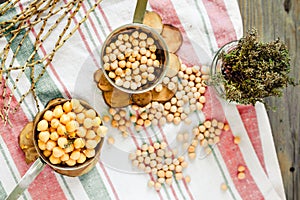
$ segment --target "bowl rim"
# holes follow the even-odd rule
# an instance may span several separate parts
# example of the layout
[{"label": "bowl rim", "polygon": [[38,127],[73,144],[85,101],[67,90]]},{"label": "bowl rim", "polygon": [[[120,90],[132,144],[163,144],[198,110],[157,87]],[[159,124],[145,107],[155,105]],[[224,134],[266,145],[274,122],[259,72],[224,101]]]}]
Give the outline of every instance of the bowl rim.
[{"label": "bowl rim", "polygon": [[[137,23],[129,23],[131,24],[126,24],[119,27],[113,30],[106,38],[102,45],[100,52],[100,66],[102,70],[104,75],[109,82],[113,87],[122,91],[126,93],[133,94],[138,94],[146,92],[151,90],[160,83],[161,83],[166,74],[167,70],[169,66],[169,53],[167,45],[165,41],[161,35],[154,29],[149,26],[143,24]],[[105,50],[107,44],[110,40],[115,34],[116,33],[125,29],[130,28],[134,29],[139,28],[147,31],[147,34],[149,32],[159,39],[159,44],[161,45],[161,49],[165,52],[164,54],[165,60],[163,64],[163,69],[159,77],[158,78],[151,86],[141,90],[133,90],[129,88],[129,89],[119,86],[116,85],[114,81],[111,80],[111,79],[106,72],[106,71],[103,67],[104,63],[103,62],[103,58]]]},{"label": "bowl rim", "polygon": [[[33,123],[33,142],[40,159],[45,163],[55,170],[67,171],[84,169],[86,167],[90,165],[94,162],[95,158],[97,161],[99,158],[104,140],[104,138],[101,138],[101,140],[97,145],[95,148],[96,153],[94,157],[90,158],[83,163],[81,164],[77,164],[74,166],[65,166],[53,164],[50,162],[48,158],[43,155],[42,151],[38,146],[38,141],[37,139],[38,135],[37,126],[38,122],[42,119],[44,113],[48,110],[55,106],[60,105],[68,101],[71,101],[72,99],[57,98],[57,99],[50,100],[45,108],[35,116]],[[86,102],[78,99],[77,98],[84,107],[95,110],[97,116],[100,116],[96,110]]]}]

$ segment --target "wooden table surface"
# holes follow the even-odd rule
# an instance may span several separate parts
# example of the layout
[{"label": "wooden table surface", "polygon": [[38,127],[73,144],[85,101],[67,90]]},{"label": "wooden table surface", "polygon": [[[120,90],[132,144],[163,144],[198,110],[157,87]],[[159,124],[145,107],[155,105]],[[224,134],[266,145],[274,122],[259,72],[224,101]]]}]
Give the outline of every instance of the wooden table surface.
[{"label": "wooden table surface", "polygon": [[[283,179],[287,200],[300,200],[300,116],[300,86],[288,87],[285,91],[284,96],[280,98],[271,98],[267,100],[268,104],[277,108],[276,111],[268,111],[278,158]],[[295,80],[299,81],[300,75],[300,0],[238,0],[243,21],[244,33],[250,28],[255,27],[258,31],[263,41],[269,41],[279,37],[286,43],[290,51],[291,59],[291,76],[295,78]]]}]

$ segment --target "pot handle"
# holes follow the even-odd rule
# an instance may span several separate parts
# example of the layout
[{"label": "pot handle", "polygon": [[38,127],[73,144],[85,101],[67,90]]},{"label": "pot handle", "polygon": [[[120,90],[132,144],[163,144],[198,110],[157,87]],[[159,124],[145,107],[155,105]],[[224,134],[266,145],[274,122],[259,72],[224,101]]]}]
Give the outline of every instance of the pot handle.
[{"label": "pot handle", "polygon": [[142,24],[143,23],[144,15],[146,10],[147,2],[149,0],[137,0],[137,2],[134,15],[133,19],[133,23],[138,23]]},{"label": "pot handle", "polygon": [[44,168],[46,164],[39,158],[32,164],[32,165],[25,174],[20,180],[13,190],[11,192],[6,198],[6,200],[14,200],[19,198],[22,194],[29,186],[34,180],[37,176]]}]

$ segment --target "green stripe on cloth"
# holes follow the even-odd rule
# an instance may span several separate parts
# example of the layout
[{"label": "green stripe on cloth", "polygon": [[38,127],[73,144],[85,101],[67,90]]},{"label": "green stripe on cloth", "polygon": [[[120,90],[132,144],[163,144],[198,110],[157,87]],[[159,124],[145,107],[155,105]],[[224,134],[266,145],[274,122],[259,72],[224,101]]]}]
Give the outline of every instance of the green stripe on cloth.
[{"label": "green stripe on cloth", "polygon": [[[88,27],[86,23],[83,23],[83,25],[85,29],[86,30],[89,37],[93,44],[96,49],[97,45],[93,38],[93,34],[92,36],[91,32]],[[79,11],[78,14],[80,17],[80,18],[84,18],[83,17]]]},{"label": "green stripe on cloth", "polygon": [[[90,200],[110,200],[111,198],[100,176],[100,175],[95,167],[90,171],[90,172],[79,177],[80,181],[81,181],[84,188],[88,195]],[[96,185],[96,189],[95,187]]]},{"label": "green stripe on cloth", "polygon": [[61,178],[64,184],[65,185],[70,197],[71,197],[72,200],[74,200],[75,199],[70,189],[70,188],[66,182],[66,181],[63,175],[60,175]]},{"label": "green stripe on cloth", "polygon": [[[44,75],[36,85],[36,93],[39,99],[44,106],[52,99],[56,98],[63,97],[62,93],[61,93],[51,77],[47,71]],[[81,183],[84,187],[90,198],[92,199],[99,196],[94,196],[94,192],[99,190],[101,187],[101,193],[105,193],[106,199],[110,199],[105,185],[101,179],[101,174],[97,173],[95,167],[91,172],[80,178]],[[30,54],[33,50],[34,47],[32,42],[29,37],[26,37],[20,50],[16,58],[20,65],[25,65],[26,59]],[[25,32],[21,32],[13,42],[10,49],[15,53],[19,43],[25,33]],[[39,73],[44,66],[40,65],[37,67],[35,67],[35,73]],[[26,74],[27,79],[30,80],[30,71],[27,69]],[[11,11],[10,16],[17,14],[15,9]],[[8,42],[11,37],[11,34],[5,38]],[[68,185],[64,182],[66,188],[70,192]],[[41,59],[37,54],[34,59]],[[97,184],[94,184],[95,179],[101,181],[97,181]],[[29,111],[30,109],[27,104],[26,106]],[[28,199],[24,195],[23,196],[24,199]],[[14,177],[15,181],[17,182],[15,175]],[[12,82],[14,81],[10,79]],[[3,20],[3,18],[0,19]],[[100,198],[95,198],[98,199]]]},{"label": "green stripe on cloth", "polygon": [[4,189],[2,182],[0,180],[0,198],[1,200],[6,198],[7,195],[5,190]]},{"label": "green stripe on cloth", "polygon": [[224,170],[223,170],[221,165],[215,152],[213,147],[209,146],[211,150],[216,161],[221,173],[224,180],[233,199],[236,200],[236,198],[229,184],[228,185],[228,181],[224,172]]},{"label": "green stripe on cloth", "polygon": [[[13,176],[14,182],[17,183],[18,181],[18,180],[14,171],[9,160],[9,159],[6,154],[2,145],[1,144],[3,142],[5,142],[1,139],[3,138],[0,138],[1,140],[0,145],[0,152],[1,152],[8,167],[12,176]],[[23,199],[27,200],[26,199],[28,198],[23,194],[22,195]],[[1,187],[0,189],[0,198],[2,193],[1,191]],[[4,191],[5,195],[7,194]],[[2,199],[1,197],[0,199]]]},{"label": "green stripe on cloth", "polygon": [[[101,31],[105,37],[106,35],[107,37],[107,32],[106,34],[103,26],[100,20],[98,14],[97,16],[96,12],[93,12],[93,14],[95,17],[97,22],[100,26]],[[91,8],[93,6],[90,0],[87,1],[87,2]]]}]

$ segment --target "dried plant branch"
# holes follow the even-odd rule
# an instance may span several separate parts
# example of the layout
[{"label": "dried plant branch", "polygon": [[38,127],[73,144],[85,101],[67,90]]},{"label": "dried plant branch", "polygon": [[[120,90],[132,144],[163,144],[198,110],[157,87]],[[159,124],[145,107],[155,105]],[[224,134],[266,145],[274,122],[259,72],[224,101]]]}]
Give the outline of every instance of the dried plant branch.
[{"label": "dried plant branch", "polygon": [[[58,7],[57,5],[61,0],[35,0],[14,16],[9,19],[0,22],[0,38],[4,37],[9,38],[7,43],[0,53],[1,64],[0,67],[0,84],[3,88],[2,96],[5,101],[2,110],[0,118],[6,122],[9,122],[9,116],[13,95],[18,88],[18,84],[23,74],[29,69],[30,71],[30,80],[31,84],[29,89],[21,96],[17,105],[15,106],[14,111],[18,109],[20,105],[31,92],[32,94],[39,112],[39,107],[38,98],[35,91],[37,82],[42,78],[53,59],[56,53],[87,19],[89,16],[101,2],[103,0],[97,0],[93,6],[89,8],[84,17],[81,18],[78,23],[75,23],[75,19],[81,8],[84,0],[71,0]],[[30,34],[33,29],[37,32],[35,38],[34,47],[28,56],[24,64],[16,67],[16,59],[22,48],[22,45],[26,39]],[[45,55],[41,55],[37,56],[45,41],[51,37],[52,40],[56,40],[52,50],[48,51]],[[0,6],[0,10],[1,15],[8,14],[11,9],[16,7],[19,1],[20,0],[14,0],[9,3],[7,2]],[[12,82],[11,90],[9,95],[7,91],[9,79],[12,71],[17,71],[18,73],[16,77]],[[66,22],[57,37],[53,36],[53,30],[61,27],[62,21]],[[15,44],[19,43],[14,51],[13,55],[9,57],[10,49],[13,43]],[[48,24],[48,20],[56,17],[55,23],[45,30]],[[2,84],[1,76],[5,77],[5,82]],[[36,70],[36,66],[42,69],[40,70]],[[6,64],[10,58],[8,66]],[[72,24],[74,25],[70,30]]]}]

